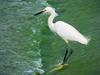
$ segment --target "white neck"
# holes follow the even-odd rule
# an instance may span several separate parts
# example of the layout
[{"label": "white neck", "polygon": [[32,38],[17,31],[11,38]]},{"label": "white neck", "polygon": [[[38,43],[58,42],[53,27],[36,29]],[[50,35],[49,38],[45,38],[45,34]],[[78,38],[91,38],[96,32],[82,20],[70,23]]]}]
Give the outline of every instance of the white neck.
[{"label": "white neck", "polygon": [[55,12],[51,13],[50,17],[48,19],[48,23],[50,30],[54,32],[54,26],[53,19],[58,15],[56,14],[58,13]]}]

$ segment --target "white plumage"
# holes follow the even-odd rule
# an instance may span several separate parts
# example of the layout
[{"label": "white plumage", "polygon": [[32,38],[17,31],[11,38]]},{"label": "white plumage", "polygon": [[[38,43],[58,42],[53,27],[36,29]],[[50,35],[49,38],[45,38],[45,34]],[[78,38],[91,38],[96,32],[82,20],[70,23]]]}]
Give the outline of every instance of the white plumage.
[{"label": "white plumage", "polygon": [[50,13],[51,14],[49,18],[48,19],[48,25],[51,31],[56,33],[67,42],[65,43],[68,43],[68,41],[76,41],[82,44],[83,44],[87,45],[89,41],[89,39],[82,35],[79,31],[69,24],[62,21],[58,21],[55,23],[53,23],[53,19],[58,15],[53,8],[49,7],[46,7],[44,10],[45,13]]},{"label": "white plumage", "polygon": [[[75,41],[80,43],[83,44],[87,45],[89,41],[90,40],[83,35],[76,29],[71,25],[62,21],[58,21],[54,23],[53,22],[54,18],[58,15],[55,11],[55,9],[51,7],[46,7],[46,8],[39,12],[34,15],[35,16],[44,12],[45,13],[49,13],[50,15],[50,17],[48,19],[48,25],[51,31],[57,34],[64,40],[65,40],[66,44],[67,43],[70,41]],[[62,67],[66,66],[68,65],[64,63],[67,62],[68,58],[70,57],[73,52],[73,51],[70,47],[67,49],[66,50],[62,63],[61,63],[56,66],[58,67],[53,70],[58,70],[64,68]]]},{"label": "white plumage", "polygon": [[61,37],[68,43],[68,39],[70,41],[76,41],[81,43],[82,44],[86,44],[87,45],[89,40],[80,33],[80,32],[70,25],[62,21],[57,21],[59,22],[56,22],[54,26],[55,28],[56,33]]}]

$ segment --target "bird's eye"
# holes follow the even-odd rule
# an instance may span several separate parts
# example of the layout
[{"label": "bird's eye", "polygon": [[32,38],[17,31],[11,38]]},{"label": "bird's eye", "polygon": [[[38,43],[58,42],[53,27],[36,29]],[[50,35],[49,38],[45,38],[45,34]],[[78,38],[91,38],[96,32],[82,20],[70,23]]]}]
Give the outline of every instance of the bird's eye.
[{"label": "bird's eye", "polygon": [[45,9],[44,11],[46,11]]}]

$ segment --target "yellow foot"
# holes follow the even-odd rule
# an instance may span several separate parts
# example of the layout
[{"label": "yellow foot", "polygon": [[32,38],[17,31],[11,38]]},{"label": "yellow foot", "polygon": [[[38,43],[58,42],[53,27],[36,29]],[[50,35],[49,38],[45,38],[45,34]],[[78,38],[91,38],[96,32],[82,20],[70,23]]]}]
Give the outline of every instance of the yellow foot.
[{"label": "yellow foot", "polygon": [[67,67],[69,65],[67,64],[61,64],[61,63],[54,66],[56,67],[49,72],[57,71],[61,70]]},{"label": "yellow foot", "polygon": [[68,66],[68,64],[59,64],[55,65],[55,70],[61,70]]}]

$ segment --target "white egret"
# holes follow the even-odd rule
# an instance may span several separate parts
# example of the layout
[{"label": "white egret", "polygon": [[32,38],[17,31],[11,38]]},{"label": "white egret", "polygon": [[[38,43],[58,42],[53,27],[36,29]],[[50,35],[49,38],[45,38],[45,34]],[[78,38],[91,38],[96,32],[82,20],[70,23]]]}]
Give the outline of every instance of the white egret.
[{"label": "white egret", "polygon": [[[48,19],[48,25],[51,31],[57,34],[68,44],[70,40],[71,41],[75,41],[85,45],[87,45],[89,41],[89,39],[82,35],[79,31],[69,24],[62,21],[58,21],[54,23],[53,21],[54,19],[58,14],[56,13],[54,8],[50,7],[46,7],[46,8],[39,12],[35,14],[34,15],[34,16],[38,15],[42,13],[49,13],[50,15],[50,17]],[[65,62],[66,62],[72,53],[73,52],[71,48],[70,47],[67,49],[66,50],[62,63],[58,64],[57,67],[57,68],[54,69],[57,70],[61,69],[65,66],[66,66]]]}]

